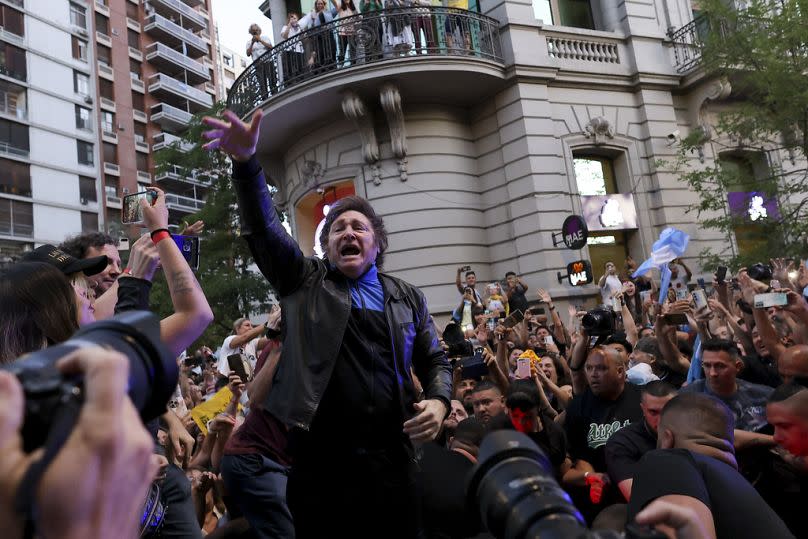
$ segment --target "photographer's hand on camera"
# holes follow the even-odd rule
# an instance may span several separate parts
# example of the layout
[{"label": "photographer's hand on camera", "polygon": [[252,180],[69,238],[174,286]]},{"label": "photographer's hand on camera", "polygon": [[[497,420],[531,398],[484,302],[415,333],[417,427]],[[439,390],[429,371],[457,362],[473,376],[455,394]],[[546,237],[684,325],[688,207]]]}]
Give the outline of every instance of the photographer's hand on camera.
[{"label": "photographer's hand on camera", "polygon": [[[99,348],[88,347],[72,353],[57,362],[57,368],[65,374],[84,373],[84,401],[76,426],[41,478],[36,495],[37,505],[36,524],[38,536],[83,539],[116,537],[135,538],[144,497],[158,467],[152,459],[153,443],[126,391],[129,363],[123,355]],[[6,538],[21,537],[22,525],[18,515],[10,511],[18,484],[28,466],[41,455],[41,450],[28,455],[23,453],[19,429],[23,420],[24,398],[22,387],[14,376],[6,372],[0,372],[0,445],[3,454],[0,464],[0,524]]]}]

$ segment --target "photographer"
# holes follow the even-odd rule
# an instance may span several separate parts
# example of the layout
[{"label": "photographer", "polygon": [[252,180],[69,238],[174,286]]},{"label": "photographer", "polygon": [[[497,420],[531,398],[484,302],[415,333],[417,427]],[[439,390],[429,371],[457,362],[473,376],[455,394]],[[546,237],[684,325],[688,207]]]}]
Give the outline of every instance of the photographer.
[{"label": "photographer", "polygon": [[[97,347],[87,347],[61,358],[56,365],[63,374],[83,374],[85,381],[85,399],[78,421],[64,445],[45,471],[37,490],[37,508],[35,525],[39,536],[66,539],[132,539],[138,536],[138,524],[147,490],[158,468],[152,457],[152,439],[142,425],[139,415],[126,393],[129,363],[121,354]],[[22,388],[14,376],[6,372],[0,372],[0,486],[0,523],[5,539],[22,538],[23,524],[19,515],[12,510],[14,497],[23,474],[37,454],[24,454],[19,430],[23,419],[24,399]]]}]

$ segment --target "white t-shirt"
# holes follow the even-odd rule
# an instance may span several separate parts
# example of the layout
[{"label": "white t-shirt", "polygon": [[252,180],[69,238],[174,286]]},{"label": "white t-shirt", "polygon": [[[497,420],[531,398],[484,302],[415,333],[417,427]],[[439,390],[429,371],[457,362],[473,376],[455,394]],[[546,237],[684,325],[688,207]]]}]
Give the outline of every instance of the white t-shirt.
[{"label": "white t-shirt", "polygon": [[257,360],[257,344],[259,339],[257,337],[241,347],[231,348],[230,344],[237,335],[231,335],[224,339],[219,355],[217,367],[218,371],[225,376],[229,375],[230,369],[227,358],[229,355],[238,354],[244,354],[249,362],[252,371],[254,371]]},{"label": "white t-shirt", "polygon": [[258,59],[262,55],[270,49],[264,45],[261,41],[253,41],[251,38],[247,43],[245,50],[249,50],[251,44],[252,48],[251,59],[254,61]]},{"label": "white t-shirt", "polygon": [[601,288],[602,302],[605,305],[612,306],[612,295],[616,292],[622,291],[622,283],[617,275],[607,275],[603,287]]}]

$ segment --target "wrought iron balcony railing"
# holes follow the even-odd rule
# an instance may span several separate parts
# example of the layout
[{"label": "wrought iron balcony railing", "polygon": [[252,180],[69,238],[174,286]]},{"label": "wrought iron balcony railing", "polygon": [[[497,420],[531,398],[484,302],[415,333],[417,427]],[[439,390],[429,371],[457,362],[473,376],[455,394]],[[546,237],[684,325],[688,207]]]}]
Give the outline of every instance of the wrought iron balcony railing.
[{"label": "wrought iron balcony railing", "polygon": [[474,58],[502,63],[502,57],[498,21],[475,12],[460,9],[439,7],[416,7],[379,10],[339,19],[304,31],[278,44],[250,65],[237,79],[228,93],[228,108],[241,117],[273,96],[318,76],[373,63],[402,59],[412,59],[426,57],[449,57]]}]

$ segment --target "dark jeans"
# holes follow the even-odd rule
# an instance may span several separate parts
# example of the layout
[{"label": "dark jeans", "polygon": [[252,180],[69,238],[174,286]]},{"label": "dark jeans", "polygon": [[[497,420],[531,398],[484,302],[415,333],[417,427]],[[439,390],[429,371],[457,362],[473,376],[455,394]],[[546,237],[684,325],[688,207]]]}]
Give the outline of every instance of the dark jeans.
[{"label": "dark jeans", "polygon": [[422,48],[421,41],[421,31],[423,29],[425,45],[428,49],[432,49],[436,47],[434,24],[431,16],[427,15],[420,15],[413,18],[412,28],[414,36],[416,50]]},{"label": "dark jeans", "polygon": [[171,538],[202,538],[201,532],[191,495],[191,485],[181,468],[171,463],[167,469],[161,488],[161,500],[166,506],[164,522],[160,532],[160,537]]},{"label": "dark jeans", "polygon": [[[338,67],[342,66],[345,59],[350,58],[350,64],[354,63],[355,50],[354,39],[354,34],[349,35],[339,35],[339,44]],[[349,58],[348,56],[347,52],[349,48],[352,52]]]},{"label": "dark jeans", "polygon": [[403,447],[371,452],[338,453],[317,444],[320,450],[308,455],[297,455],[289,480],[288,498],[294,519],[297,539],[318,539],[329,537],[417,539],[422,537],[419,505],[415,485],[415,464],[406,453]]},{"label": "dark jeans", "polygon": [[221,462],[221,472],[229,497],[250,524],[258,538],[294,538],[295,534],[292,517],[286,502],[287,468],[260,454],[248,454],[244,455],[225,455]]},{"label": "dark jeans", "polygon": [[304,65],[305,61],[303,52],[289,51],[283,52],[284,80],[285,85],[293,83],[304,75]]}]

